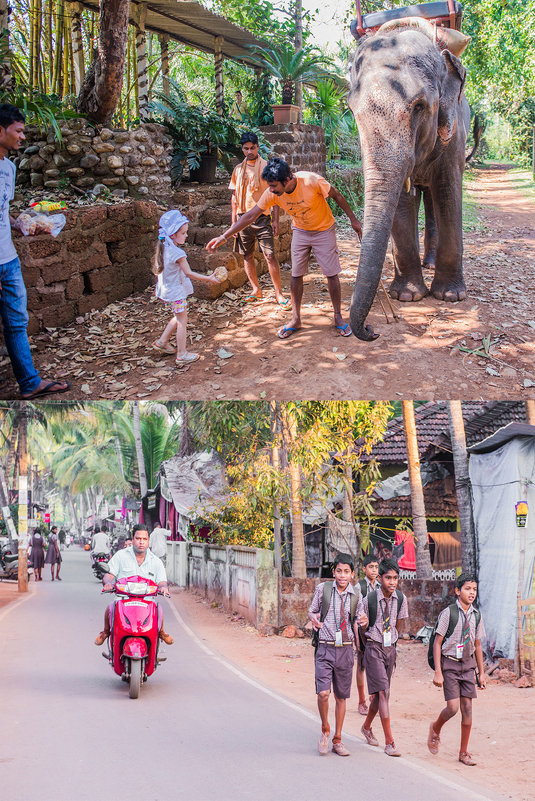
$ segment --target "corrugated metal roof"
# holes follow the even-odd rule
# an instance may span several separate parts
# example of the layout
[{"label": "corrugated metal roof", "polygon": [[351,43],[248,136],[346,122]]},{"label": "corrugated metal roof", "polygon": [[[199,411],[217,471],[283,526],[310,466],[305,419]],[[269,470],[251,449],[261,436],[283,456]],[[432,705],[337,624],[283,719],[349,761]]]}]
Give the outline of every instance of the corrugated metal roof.
[{"label": "corrugated metal roof", "polygon": [[218,504],[225,498],[226,482],[225,471],[222,463],[214,453],[203,452],[184,457],[176,456],[162,463],[161,470],[167,482],[168,489],[175,507],[179,513],[193,520],[199,517],[202,512],[214,508],[214,504]]},{"label": "corrugated metal roof", "polygon": [[[251,55],[246,46],[251,45],[266,46],[265,42],[249,31],[244,29],[206,8],[197,2],[188,2],[184,0],[150,0],[150,2],[138,4],[147,6],[147,14],[145,26],[147,30],[155,33],[168,35],[170,38],[205,52],[214,53],[215,37],[219,36],[223,37],[222,50],[224,57],[252,66]],[[99,8],[99,0],[82,0],[82,6],[98,12]],[[135,22],[131,16],[130,23]]]}]

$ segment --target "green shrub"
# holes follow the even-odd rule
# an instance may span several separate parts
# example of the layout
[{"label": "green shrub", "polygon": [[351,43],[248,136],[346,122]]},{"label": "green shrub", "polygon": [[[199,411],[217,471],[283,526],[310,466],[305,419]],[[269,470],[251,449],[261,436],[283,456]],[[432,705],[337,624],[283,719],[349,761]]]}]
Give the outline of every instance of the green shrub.
[{"label": "green shrub", "polygon": [[[358,216],[362,212],[364,200],[364,182],[361,164],[353,164],[335,161],[327,162],[326,176],[327,181],[339,191],[346,199],[353,210]],[[344,212],[331,200],[328,201],[335,217],[340,216],[344,216]]]}]

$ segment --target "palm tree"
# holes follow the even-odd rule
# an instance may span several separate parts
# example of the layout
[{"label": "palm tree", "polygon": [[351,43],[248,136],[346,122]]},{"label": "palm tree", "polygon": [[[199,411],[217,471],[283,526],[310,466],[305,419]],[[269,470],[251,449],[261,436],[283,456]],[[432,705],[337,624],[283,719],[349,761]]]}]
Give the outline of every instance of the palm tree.
[{"label": "palm tree", "polygon": [[294,97],[294,86],[296,81],[313,83],[321,79],[326,79],[330,76],[326,68],[330,64],[330,60],[311,47],[305,47],[296,52],[293,44],[287,43],[272,47],[264,47],[254,46],[250,48],[253,54],[252,60],[280,82],[282,89],[282,104],[292,104]]},{"label": "palm tree", "polygon": [[455,476],[457,502],[459,513],[461,536],[461,555],[463,572],[475,573],[476,565],[475,539],[469,474],[465,432],[461,400],[457,401],[447,401],[448,412]]},{"label": "palm tree", "polygon": [[424,497],[421,476],[413,401],[401,401],[404,426],[406,441],[411,498],[412,515],[416,550],[416,575],[418,579],[432,579],[432,574],[426,520]]}]

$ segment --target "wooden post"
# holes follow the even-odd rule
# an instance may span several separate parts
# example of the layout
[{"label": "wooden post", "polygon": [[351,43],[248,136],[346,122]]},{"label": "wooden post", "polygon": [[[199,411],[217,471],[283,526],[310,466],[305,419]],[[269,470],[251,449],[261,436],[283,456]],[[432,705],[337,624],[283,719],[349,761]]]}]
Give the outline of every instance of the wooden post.
[{"label": "wooden post", "polygon": [[413,401],[401,401],[402,405],[403,420],[406,442],[408,467],[411,495],[411,503],[416,552],[416,569],[417,579],[432,579],[432,570],[429,549],[424,497],[420,468],[420,464]]},{"label": "wooden post", "polygon": [[535,425],[535,400],[525,400],[526,417],[527,421],[529,425]]},{"label": "wooden post", "polygon": [[222,45],[225,39],[221,36],[216,36],[214,39],[214,55],[215,77],[216,104],[217,112],[220,116],[224,116],[224,94],[223,71],[223,60]]},{"label": "wooden post", "polygon": [[165,34],[159,34],[158,39],[160,44],[161,54],[162,89],[164,94],[169,95],[170,91],[169,72],[169,49],[168,51],[169,36]]},{"label": "wooden post", "polygon": [[148,69],[146,49],[146,32],[145,27],[147,12],[147,6],[144,4],[133,4],[132,8],[133,12],[133,16],[136,28],[136,69],[138,93],[139,113],[140,119],[146,116],[146,108],[148,104]]},{"label": "wooden post", "polygon": [[72,13],[71,22],[73,58],[75,83],[75,89],[76,95],[78,95],[83,81],[85,77],[85,68],[83,48],[81,23],[82,7],[80,3],[76,2],[71,4],[72,8]]}]

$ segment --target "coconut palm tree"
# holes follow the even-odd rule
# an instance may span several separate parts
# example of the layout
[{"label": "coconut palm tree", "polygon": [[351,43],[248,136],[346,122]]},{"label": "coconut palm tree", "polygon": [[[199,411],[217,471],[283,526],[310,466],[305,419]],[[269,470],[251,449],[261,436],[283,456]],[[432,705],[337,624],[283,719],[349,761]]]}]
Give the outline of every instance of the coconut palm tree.
[{"label": "coconut palm tree", "polygon": [[408,466],[411,496],[411,502],[416,554],[416,575],[418,579],[432,579],[432,571],[428,541],[424,497],[420,469],[420,464],[413,401],[401,401],[404,427],[406,440]]}]

